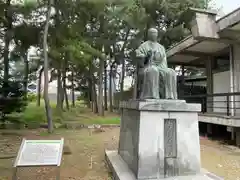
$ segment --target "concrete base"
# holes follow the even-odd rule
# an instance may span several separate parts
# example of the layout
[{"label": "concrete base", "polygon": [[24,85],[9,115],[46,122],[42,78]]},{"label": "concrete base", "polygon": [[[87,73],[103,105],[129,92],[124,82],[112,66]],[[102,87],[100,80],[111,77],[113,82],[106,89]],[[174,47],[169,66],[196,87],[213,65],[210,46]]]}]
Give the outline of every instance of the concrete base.
[{"label": "concrete base", "polygon": [[[117,152],[118,151],[105,151],[105,156],[108,166],[113,174],[113,180],[137,180],[135,176],[131,170],[129,169],[127,165]],[[162,178],[162,180],[223,180],[223,179],[212,174],[204,170],[203,169],[201,173],[197,175],[181,176],[176,177]],[[147,180],[161,180],[161,178],[149,179]]]},{"label": "concrete base", "polygon": [[134,174],[137,179],[146,179],[163,178],[166,176],[171,177],[176,175],[181,176],[196,174],[200,173],[201,169],[200,154],[200,146],[198,128],[198,113],[201,109],[200,104],[189,104],[181,100],[146,100],[144,101],[133,101],[121,102],[121,123],[119,143],[118,153]]}]

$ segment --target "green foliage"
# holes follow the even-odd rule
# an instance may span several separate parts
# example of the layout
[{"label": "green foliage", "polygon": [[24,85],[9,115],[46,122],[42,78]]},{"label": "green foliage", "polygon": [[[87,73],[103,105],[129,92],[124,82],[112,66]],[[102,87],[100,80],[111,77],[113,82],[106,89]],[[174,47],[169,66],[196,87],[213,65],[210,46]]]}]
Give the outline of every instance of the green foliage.
[{"label": "green foliage", "polygon": [[[23,23],[19,25],[14,28],[14,37],[15,41],[20,43],[19,45],[21,49],[25,52],[27,51],[30,46],[33,46],[38,45],[39,42],[41,37],[40,36],[40,28],[35,25]],[[31,34],[31,36],[28,35]]]},{"label": "green foliage", "polygon": [[[102,52],[94,48],[89,44],[87,42],[74,40],[66,40],[65,42],[66,45],[63,47],[65,51],[69,52],[73,57],[77,59],[81,59],[81,61],[80,63],[85,64],[89,63],[93,56],[96,57],[101,58],[99,59],[104,59],[104,56]],[[78,63],[80,62],[75,61],[73,62]]]},{"label": "green foliage", "polygon": [[45,110],[43,106],[38,107],[35,103],[29,103],[25,110],[21,115],[20,117],[23,121],[23,122],[27,123],[32,122],[45,123],[46,121],[46,119]]},{"label": "green foliage", "polygon": [[[36,123],[42,124],[48,122],[46,121],[45,108],[43,101],[41,106],[36,106],[36,102],[30,102],[26,108],[20,115],[19,120],[20,118],[22,122],[29,123],[35,122]],[[51,106],[53,113],[53,121],[56,122],[60,122],[62,120],[60,115],[58,111],[56,109],[56,104],[51,104]]]},{"label": "green foliage", "polygon": [[77,96],[77,101],[86,101],[87,99],[86,95],[82,94],[82,95]]},{"label": "green foliage", "polygon": [[81,95],[77,96],[77,101],[81,101],[83,99]]},{"label": "green foliage", "polygon": [[25,8],[32,7],[30,8],[35,7],[38,5],[38,0],[24,0],[24,6]]},{"label": "green foliage", "polygon": [[88,119],[81,121],[82,123],[87,125],[88,124],[106,125],[112,125],[110,124],[115,125],[121,124],[120,123],[120,119],[119,117],[111,118],[105,117],[107,118],[100,118],[99,116],[99,118],[88,120]]},{"label": "green foliage", "polygon": [[[127,101],[127,100],[131,99],[131,98],[133,94],[133,89],[132,88],[129,90],[127,90],[123,92],[123,100]],[[114,97],[115,101],[120,101],[122,97],[121,98],[121,94],[122,93],[118,92],[114,94]]]},{"label": "green foliage", "polygon": [[[117,124],[121,123],[119,117],[108,117],[104,118],[100,117],[94,117],[90,119],[87,117],[91,114],[88,109],[87,109],[78,104],[75,108],[71,108],[70,111],[63,112],[60,116],[59,112],[56,109],[54,104],[51,105],[53,112],[53,119],[54,123],[65,123],[73,121],[84,124]],[[36,106],[36,104],[32,102],[33,103],[29,103],[25,110],[19,115],[18,116],[18,120],[26,124],[30,124],[34,123],[39,124],[45,124],[47,123],[46,119],[44,106],[39,106],[41,107]]]},{"label": "green foliage", "polygon": [[[26,105],[26,103],[24,99],[23,98],[23,92],[21,91],[21,87],[19,82],[9,82],[8,87],[4,87],[0,85],[0,112],[2,116],[0,119],[4,120],[4,116],[7,114],[10,114],[14,112],[19,112],[23,111]],[[8,95],[7,96],[3,96],[4,92]]]},{"label": "green foliage", "polygon": [[[134,51],[139,44],[146,38],[146,31],[149,27],[153,26],[157,27],[160,33],[160,37],[159,41],[167,48],[186,37],[190,32],[185,28],[184,23],[188,18],[180,15],[190,7],[201,8],[207,8],[208,0],[183,0],[179,1],[173,0],[150,0],[146,1],[128,0],[117,0],[81,1],[71,0],[67,1],[55,0],[52,6],[55,11],[51,15],[49,23],[48,44],[49,66],[51,69],[51,81],[59,77],[62,85],[65,78],[66,71],[71,71],[75,73],[74,78],[75,88],[83,92],[84,99],[88,98],[89,89],[92,82],[94,86],[105,82],[98,82],[103,79],[100,67],[100,63],[105,61],[106,68],[112,65],[114,74],[117,75],[118,65],[126,64],[126,75],[132,75],[134,70]],[[11,33],[11,39],[15,48],[10,54],[10,60],[14,62],[15,68],[12,72],[12,78],[21,78],[26,83],[30,77],[42,64],[41,57],[33,62],[26,62],[26,57],[29,47],[34,46],[39,48],[42,53],[42,45],[43,25],[45,24],[46,8],[49,1],[25,0],[17,4],[10,4],[9,7],[12,11],[11,15],[13,19]],[[45,121],[45,108],[36,106],[30,103],[27,108],[22,117],[26,121]],[[3,29],[8,30],[9,26],[4,13],[7,8],[6,2],[1,1],[0,6],[4,10],[0,12],[0,19],[3,24]],[[36,100],[36,96],[29,94],[28,101],[33,102]],[[4,31],[0,38],[4,39]],[[0,65],[0,76],[2,75],[1,71],[2,67]],[[58,116],[58,121],[62,118]],[[91,93],[90,97],[94,97]]]},{"label": "green foliage", "polygon": [[37,95],[34,93],[28,93],[27,98],[28,102],[36,102],[37,98]]}]

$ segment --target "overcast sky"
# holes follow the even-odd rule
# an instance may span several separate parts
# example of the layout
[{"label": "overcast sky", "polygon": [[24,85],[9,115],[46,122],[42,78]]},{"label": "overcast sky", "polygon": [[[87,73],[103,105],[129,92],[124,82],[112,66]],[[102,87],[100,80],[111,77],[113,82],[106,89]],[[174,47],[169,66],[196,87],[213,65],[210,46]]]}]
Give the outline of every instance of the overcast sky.
[{"label": "overcast sky", "polygon": [[240,7],[240,0],[213,0],[213,1],[216,5],[218,8],[222,8],[223,12],[226,14],[230,13],[231,12],[239,7]]}]

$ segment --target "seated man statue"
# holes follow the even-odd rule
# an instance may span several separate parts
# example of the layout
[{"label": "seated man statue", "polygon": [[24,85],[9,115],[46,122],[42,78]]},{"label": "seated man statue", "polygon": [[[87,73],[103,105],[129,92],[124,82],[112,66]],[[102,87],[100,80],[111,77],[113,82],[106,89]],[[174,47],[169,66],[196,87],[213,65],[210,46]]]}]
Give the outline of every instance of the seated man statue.
[{"label": "seated man statue", "polygon": [[158,31],[154,28],[150,28],[148,31],[148,40],[140,45],[136,51],[137,62],[138,66],[137,83],[137,87],[140,94],[140,99],[177,99],[177,80],[175,70],[168,68],[165,49],[162,45],[157,42],[158,35]]}]

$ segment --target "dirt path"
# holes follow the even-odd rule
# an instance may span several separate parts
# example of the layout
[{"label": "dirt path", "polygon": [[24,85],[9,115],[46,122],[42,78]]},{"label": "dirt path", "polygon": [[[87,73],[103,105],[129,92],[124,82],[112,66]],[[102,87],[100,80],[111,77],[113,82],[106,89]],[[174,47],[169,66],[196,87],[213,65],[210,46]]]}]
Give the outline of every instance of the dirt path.
[{"label": "dirt path", "polygon": [[240,180],[240,149],[236,148],[229,148],[220,144],[217,142],[212,141],[204,139],[201,139],[201,156],[202,166],[209,171],[218,175],[219,176],[224,177],[225,180]]},{"label": "dirt path", "polygon": [[[54,135],[48,136],[45,132],[33,131],[25,132],[23,135],[30,139],[50,139],[64,137],[65,139],[65,143],[71,150],[71,155],[64,155],[63,158],[61,170],[61,180],[105,180],[110,179],[109,174],[104,162],[104,148],[112,149],[116,149],[118,145],[119,128],[110,128],[105,130],[105,132],[96,132],[85,129],[76,131],[70,130],[59,130]],[[209,171],[225,178],[225,180],[240,180],[240,151],[229,149],[215,142],[204,139],[201,139],[201,146],[202,166]],[[10,155],[17,152],[22,136],[22,135],[8,135],[0,135],[0,157],[4,155]],[[53,179],[54,175],[54,168],[51,174],[47,173],[51,169],[42,168],[40,169],[26,169],[22,170],[18,173],[20,178],[25,180],[30,179]],[[0,180],[12,179],[11,178],[13,159],[0,159]]]}]

